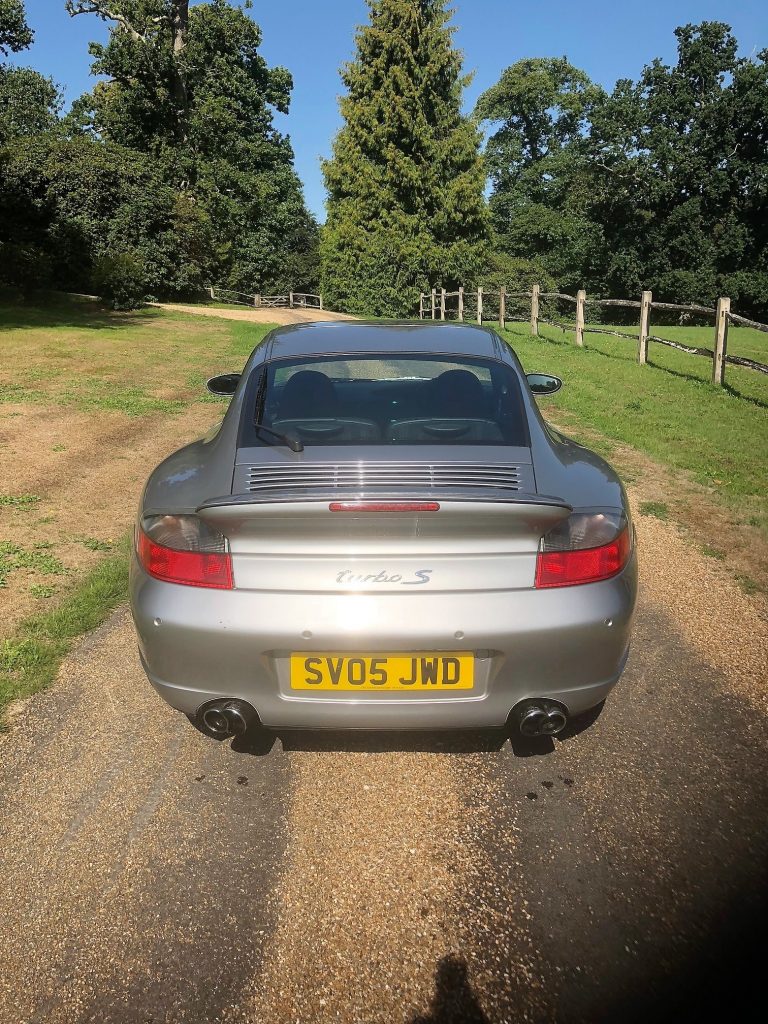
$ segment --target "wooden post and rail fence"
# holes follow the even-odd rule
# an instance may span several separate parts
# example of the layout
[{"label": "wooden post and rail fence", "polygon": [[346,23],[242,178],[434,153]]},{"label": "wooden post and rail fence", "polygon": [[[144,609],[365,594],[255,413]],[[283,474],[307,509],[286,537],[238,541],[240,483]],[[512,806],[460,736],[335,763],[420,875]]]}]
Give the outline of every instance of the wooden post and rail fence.
[{"label": "wooden post and rail fence", "polygon": [[323,310],[323,302],[322,295],[310,293],[303,293],[290,291],[286,294],[280,295],[268,295],[243,293],[233,290],[210,286],[208,290],[211,299],[229,304],[244,305],[259,308],[307,308]]},{"label": "wooden post and rail fence", "polygon": [[[719,297],[715,308],[692,304],[654,302],[651,290],[643,290],[639,301],[627,299],[588,299],[583,288],[574,296],[558,292],[541,292],[539,284],[533,284],[531,291],[507,292],[503,286],[497,291],[486,291],[481,287],[470,290],[460,286],[456,292],[433,288],[430,293],[421,293],[419,300],[419,319],[455,319],[462,323],[467,319],[479,323],[497,319],[502,330],[508,322],[528,322],[528,316],[509,316],[509,301],[530,303],[530,333],[538,337],[540,322],[565,330],[575,330],[575,344],[583,348],[585,334],[594,333],[611,335],[636,341],[638,362],[644,366],[648,361],[649,345],[651,341],[694,355],[703,356],[712,360],[712,379],[715,384],[724,385],[726,364],[739,365],[768,374],[768,365],[749,358],[727,354],[728,329],[730,324],[746,326],[768,334],[768,325],[753,321],[731,312],[729,297]],[[714,318],[713,349],[679,343],[650,333],[652,309],[692,316]],[[637,335],[588,324],[584,313],[587,305],[639,309],[639,325]],[[541,300],[574,304],[574,322],[556,322],[541,315]],[[498,317],[487,316],[490,297],[496,302]],[[456,299],[455,317],[449,309],[449,301]],[[468,301],[475,311],[467,318]]]}]

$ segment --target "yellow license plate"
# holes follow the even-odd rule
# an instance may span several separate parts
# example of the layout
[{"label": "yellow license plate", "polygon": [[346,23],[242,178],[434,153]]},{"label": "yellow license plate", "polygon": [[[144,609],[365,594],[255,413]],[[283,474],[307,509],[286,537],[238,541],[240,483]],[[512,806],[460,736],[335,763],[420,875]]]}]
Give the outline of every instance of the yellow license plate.
[{"label": "yellow license plate", "polygon": [[389,654],[343,654],[327,652],[303,652],[290,655],[290,685],[293,690],[376,691],[416,691],[421,692],[467,690],[473,687],[474,657],[471,652],[413,652]]}]

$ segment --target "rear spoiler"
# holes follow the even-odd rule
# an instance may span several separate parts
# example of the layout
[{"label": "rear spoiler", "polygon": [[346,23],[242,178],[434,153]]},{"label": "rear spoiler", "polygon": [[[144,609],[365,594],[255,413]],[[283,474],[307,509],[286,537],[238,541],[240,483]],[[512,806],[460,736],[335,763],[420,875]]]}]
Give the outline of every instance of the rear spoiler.
[{"label": "rear spoiler", "polygon": [[[290,533],[299,522],[305,529],[309,518],[318,537],[330,530],[334,535],[340,530],[348,530],[351,516],[360,524],[362,516],[374,534],[381,529],[405,529],[412,534],[414,520],[419,522],[418,533],[424,536],[492,530],[519,530],[540,537],[570,515],[573,507],[556,497],[505,492],[496,495],[486,488],[476,495],[466,488],[456,492],[441,488],[408,492],[387,490],[373,494],[371,488],[365,488],[363,494],[340,488],[335,492],[311,493],[299,496],[282,489],[273,497],[267,497],[263,491],[256,495],[233,495],[211,499],[198,507],[197,512],[202,519],[228,537],[241,532],[259,531],[263,522],[269,519],[272,529]],[[347,517],[341,517],[330,505],[347,500],[352,502],[397,503],[412,501],[418,504],[427,500],[436,507],[432,510],[402,510],[348,511]]]},{"label": "rear spoiler", "polygon": [[209,499],[196,508],[196,512],[204,518],[207,511],[219,508],[287,503],[300,503],[325,504],[331,501],[427,501],[506,504],[552,507],[563,511],[562,519],[573,511],[573,507],[561,498],[553,496],[501,490],[486,487],[453,489],[449,488],[419,489],[398,488],[398,490],[366,488],[362,491],[350,489],[339,488],[322,492],[306,489],[289,489],[282,487],[271,492],[262,490],[256,493],[229,495]]}]

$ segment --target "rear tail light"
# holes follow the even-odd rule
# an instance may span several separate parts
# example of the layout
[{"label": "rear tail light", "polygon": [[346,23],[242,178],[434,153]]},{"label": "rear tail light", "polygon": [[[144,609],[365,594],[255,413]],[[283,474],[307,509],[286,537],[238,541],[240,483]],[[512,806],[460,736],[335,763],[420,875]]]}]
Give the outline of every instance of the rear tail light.
[{"label": "rear tail light", "polygon": [[191,586],[220,589],[234,589],[231,559],[226,538],[209,527],[195,515],[163,515],[143,517],[137,531],[137,552],[139,560],[146,572],[159,580]]},{"label": "rear tail light", "polygon": [[543,537],[537,559],[535,586],[539,589],[584,584],[609,579],[623,570],[631,555],[633,541],[631,524],[624,513],[611,511],[575,512]]}]

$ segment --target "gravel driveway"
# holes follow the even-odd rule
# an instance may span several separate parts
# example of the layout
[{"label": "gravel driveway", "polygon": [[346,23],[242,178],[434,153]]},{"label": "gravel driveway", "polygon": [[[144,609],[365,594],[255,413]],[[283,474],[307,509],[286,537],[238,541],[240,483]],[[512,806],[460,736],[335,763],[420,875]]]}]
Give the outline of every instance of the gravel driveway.
[{"label": "gravel driveway", "polygon": [[500,735],[285,734],[259,749],[239,749],[204,738],[154,696],[140,671],[128,612],[122,608],[66,661],[56,686],[15,711],[10,732],[0,739],[0,922],[0,1020],[2,1024],[112,1022],[332,1022],[443,1024],[451,1022],[700,1020],[719,1007],[724,1020],[734,1019],[734,1003],[759,994],[763,948],[768,813],[765,722],[767,633],[762,610],[668,524],[639,516],[643,579],[633,653],[623,682],[589,729],[537,746],[503,743]]},{"label": "gravel driveway", "polygon": [[224,309],[199,305],[190,305],[171,303],[148,303],[151,305],[166,310],[217,318],[283,325],[308,322],[352,320],[357,318],[346,314],[312,308],[279,308],[271,307],[255,309],[243,306]]}]

